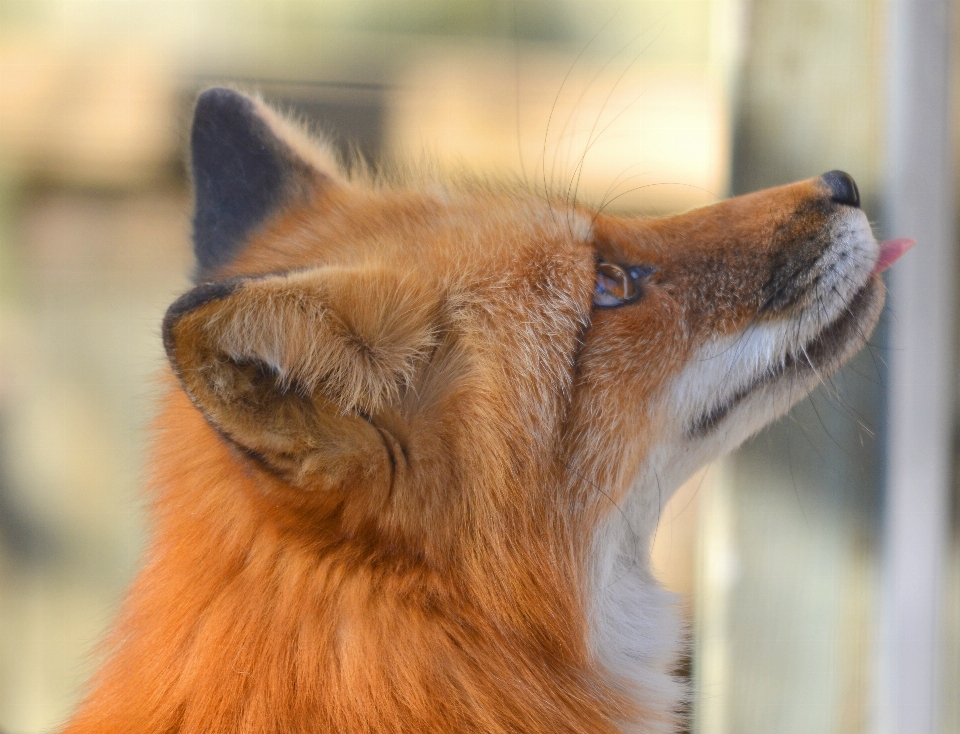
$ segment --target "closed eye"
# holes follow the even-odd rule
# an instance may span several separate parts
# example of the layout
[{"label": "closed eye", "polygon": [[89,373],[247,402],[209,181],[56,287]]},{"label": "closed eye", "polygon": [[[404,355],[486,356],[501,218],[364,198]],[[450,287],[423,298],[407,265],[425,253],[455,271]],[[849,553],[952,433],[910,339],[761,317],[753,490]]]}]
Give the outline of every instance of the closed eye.
[{"label": "closed eye", "polygon": [[597,272],[593,298],[593,304],[598,307],[605,308],[611,308],[629,304],[634,302],[642,296],[644,288],[644,280],[653,273],[654,268],[647,266],[625,266],[600,260],[597,265]]}]

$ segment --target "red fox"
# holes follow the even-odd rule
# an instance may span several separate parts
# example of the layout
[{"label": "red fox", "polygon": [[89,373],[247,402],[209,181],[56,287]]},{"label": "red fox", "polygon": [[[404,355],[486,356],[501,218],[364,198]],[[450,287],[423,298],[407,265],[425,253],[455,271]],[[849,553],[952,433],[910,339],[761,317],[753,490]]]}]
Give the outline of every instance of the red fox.
[{"label": "red fox", "polygon": [[840,171],[662,219],[615,216],[517,186],[456,182],[390,184],[343,175],[328,152],[258,100],[219,87],[200,94],[191,130],[196,286],[170,306],[162,326],[171,369],[156,428],[152,467],[153,539],[84,702],[64,730],[69,734],[306,733],[528,734],[678,731],[689,694],[676,670],[684,642],[671,598],[649,571],[649,546],[662,504],[681,481],[785,412],[861,348],[879,316],[885,292],[879,276],[912,242],[875,242],[852,177]]}]

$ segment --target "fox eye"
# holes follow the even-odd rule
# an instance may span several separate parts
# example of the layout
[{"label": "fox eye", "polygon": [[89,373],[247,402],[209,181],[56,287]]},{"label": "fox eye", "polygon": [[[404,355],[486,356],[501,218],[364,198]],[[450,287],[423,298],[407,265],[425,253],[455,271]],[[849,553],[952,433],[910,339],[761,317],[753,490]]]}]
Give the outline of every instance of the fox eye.
[{"label": "fox eye", "polygon": [[597,273],[593,299],[593,304],[598,307],[616,307],[634,302],[642,295],[643,289],[642,280],[653,272],[653,268],[646,266],[624,266],[599,260],[597,267]]}]

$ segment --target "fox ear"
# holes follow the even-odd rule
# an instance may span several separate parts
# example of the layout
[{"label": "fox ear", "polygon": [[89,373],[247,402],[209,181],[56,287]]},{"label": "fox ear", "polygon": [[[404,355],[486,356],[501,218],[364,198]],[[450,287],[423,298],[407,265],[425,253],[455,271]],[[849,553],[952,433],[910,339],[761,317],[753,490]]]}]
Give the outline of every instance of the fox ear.
[{"label": "fox ear", "polygon": [[255,278],[236,277],[201,285],[181,297],[169,309],[163,323],[164,345],[174,369],[189,397],[223,436],[285,480],[297,486],[323,478],[337,482],[347,473],[369,472],[370,458],[384,451],[383,436],[374,424],[377,413],[399,405],[436,343],[437,297],[412,275],[404,276],[375,268],[351,269],[328,267],[290,274]]},{"label": "fox ear", "polygon": [[324,152],[259,101],[227,88],[211,88],[199,95],[195,109],[191,135],[191,163],[195,197],[193,228],[195,253],[197,260],[197,280],[201,280],[230,262],[238,254],[249,235],[287,204],[307,196],[323,181],[333,178],[336,168]]}]

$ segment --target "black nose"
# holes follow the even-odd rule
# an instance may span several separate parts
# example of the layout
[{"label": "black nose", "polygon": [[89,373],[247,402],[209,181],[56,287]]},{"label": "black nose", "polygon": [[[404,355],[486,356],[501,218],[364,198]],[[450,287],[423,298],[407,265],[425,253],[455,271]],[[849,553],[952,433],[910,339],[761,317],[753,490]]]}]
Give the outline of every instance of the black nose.
[{"label": "black nose", "polygon": [[830,188],[833,194],[832,199],[835,202],[856,207],[860,207],[860,198],[857,186],[853,178],[848,174],[842,171],[834,170],[820,176]]}]

